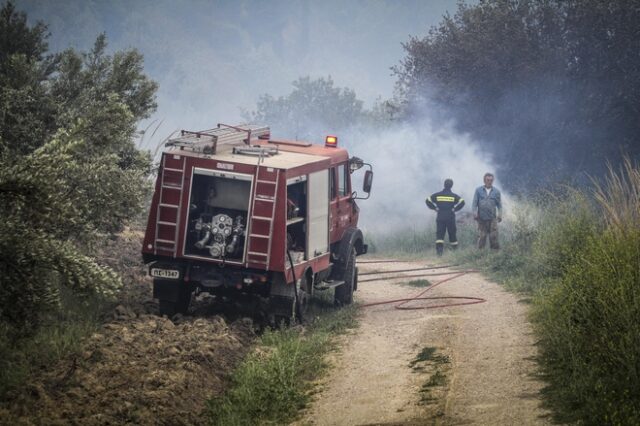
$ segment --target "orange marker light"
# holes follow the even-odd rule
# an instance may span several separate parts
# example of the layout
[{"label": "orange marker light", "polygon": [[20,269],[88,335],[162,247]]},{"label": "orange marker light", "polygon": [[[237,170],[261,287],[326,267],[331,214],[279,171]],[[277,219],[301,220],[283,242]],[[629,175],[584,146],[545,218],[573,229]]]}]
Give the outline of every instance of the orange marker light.
[{"label": "orange marker light", "polygon": [[326,137],[325,146],[328,147],[337,147],[338,140],[337,136],[328,136]]}]

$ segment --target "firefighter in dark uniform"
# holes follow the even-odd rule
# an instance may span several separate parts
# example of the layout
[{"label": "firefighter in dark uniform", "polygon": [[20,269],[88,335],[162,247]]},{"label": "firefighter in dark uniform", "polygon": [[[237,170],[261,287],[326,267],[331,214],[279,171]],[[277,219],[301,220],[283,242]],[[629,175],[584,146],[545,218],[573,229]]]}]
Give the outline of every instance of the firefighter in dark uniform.
[{"label": "firefighter in dark uniform", "polygon": [[452,178],[444,180],[444,188],[442,191],[435,193],[426,199],[427,206],[431,209],[437,211],[436,226],[437,224],[436,235],[436,247],[437,255],[440,256],[443,254],[445,232],[448,232],[450,242],[452,249],[456,249],[458,244],[456,233],[456,228],[455,213],[463,208],[465,204],[464,200],[458,195],[451,191],[453,184]]}]

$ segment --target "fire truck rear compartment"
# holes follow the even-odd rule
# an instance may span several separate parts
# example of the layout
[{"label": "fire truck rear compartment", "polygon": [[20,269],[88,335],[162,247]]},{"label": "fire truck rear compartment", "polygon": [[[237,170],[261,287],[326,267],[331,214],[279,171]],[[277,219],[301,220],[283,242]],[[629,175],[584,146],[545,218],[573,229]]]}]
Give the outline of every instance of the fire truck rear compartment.
[{"label": "fire truck rear compartment", "polygon": [[290,252],[295,263],[306,259],[307,233],[307,226],[306,222],[307,210],[307,181],[300,181],[294,183],[288,184],[287,189],[287,248]]},{"label": "fire truck rear compartment", "polygon": [[240,262],[244,260],[247,221],[251,190],[251,176],[229,173],[221,173],[207,169],[201,169],[195,168],[192,179],[184,254],[188,256],[194,256]]}]

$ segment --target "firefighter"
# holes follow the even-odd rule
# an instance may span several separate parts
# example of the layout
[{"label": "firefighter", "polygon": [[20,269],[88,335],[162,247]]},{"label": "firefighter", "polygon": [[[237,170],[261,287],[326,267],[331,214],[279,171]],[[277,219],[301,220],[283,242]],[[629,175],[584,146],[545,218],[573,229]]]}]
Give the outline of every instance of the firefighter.
[{"label": "firefighter", "polygon": [[427,206],[431,209],[437,211],[436,226],[437,224],[436,235],[436,251],[438,256],[443,255],[444,245],[444,240],[445,232],[449,234],[449,239],[452,249],[456,250],[458,243],[456,233],[456,226],[455,213],[463,208],[465,204],[464,200],[458,195],[452,192],[453,180],[447,178],[444,182],[444,188],[442,191],[435,193],[426,199]]},{"label": "firefighter", "polygon": [[500,191],[493,186],[494,175],[490,173],[486,173],[483,178],[485,184],[477,188],[474,195],[472,206],[474,217],[478,222],[479,235],[477,244],[479,249],[485,248],[487,236],[489,237],[490,249],[499,250],[498,231],[498,223],[502,221],[502,214],[503,210]]}]

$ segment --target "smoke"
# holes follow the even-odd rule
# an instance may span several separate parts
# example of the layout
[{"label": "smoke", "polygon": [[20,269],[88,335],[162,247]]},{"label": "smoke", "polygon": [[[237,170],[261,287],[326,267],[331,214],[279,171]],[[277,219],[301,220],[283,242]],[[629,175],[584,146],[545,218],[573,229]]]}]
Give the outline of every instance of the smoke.
[{"label": "smoke", "polygon": [[[164,0],[111,1],[91,0],[60,0],[53,2],[37,0],[16,0],[17,7],[27,13],[30,21],[42,20],[49,25],[51,52],[60,51],[70,47],[85,51],[90,49],[98,34],[106,32],[110,51],[135,48],[145,56],[145,73],[159,83],[157,114],[141,125],[140,129],[150,128],[140,146],[153,150],[163,138],[176,129],[200,130],[213,127],[219,122],[233,124],[242,121],[242,110],[253,110],[260,95],[267,93],[277,97],[291,90],[291,82],[302,76],[320,77],[331,75],[337,85],[351,88],[369,105],[377,98],[391,96],[395,79],[388,70],[404,55],[401,44],[412,34],[420,34],[439,21],[443,14],[456,7],[456,0],[406,0],[401,3],[391,0],[356,2],[330,0],[322,2],[277,0],[266,2],[257,0],[219,1],[186,0],[179,2]],[[160,125],[155,135],[150,134]]]},{"label": "smoke", "polygon": [[[489,153],[481,151],[469,135],[457,132],[452,123],[437,123],[427,117],[410,123],[393,125],[383,130],[355,128],[350,130],[341,140],[350,153],[371,164],[374,170],[374,180],[370,199],[357,202],[361,209],[360,227],[366,231],[385,233],[404,228],[423,228],[425,224],[434,220],[435,214],[424,205],[426,197],[443,189],[444,179],[451,178],[454,182],[453,191],[461,196],[467,204],[462,211],[469,212],[475,188],[482,184],[483,175],[487,172],[494,172],[496,167]],[[363,170],[353,173],[353,189],[361,193]],[[495,187],[500,187],[500,176],[496,175]]]}]

